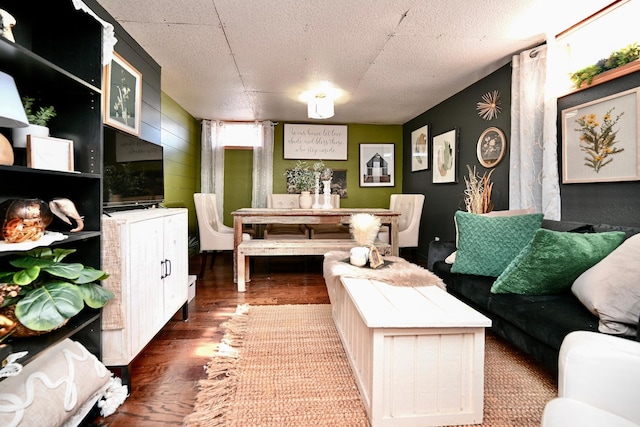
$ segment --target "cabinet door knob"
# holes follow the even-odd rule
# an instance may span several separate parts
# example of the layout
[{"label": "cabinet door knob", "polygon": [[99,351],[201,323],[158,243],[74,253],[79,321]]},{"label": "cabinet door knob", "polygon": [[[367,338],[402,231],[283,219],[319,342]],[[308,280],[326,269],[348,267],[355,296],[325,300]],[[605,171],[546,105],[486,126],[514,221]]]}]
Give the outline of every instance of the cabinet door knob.
[{"label": "cabinet door knob", "polygon": [[167,276],[166,273],[166,269],[165,260],[161,260],[160,265],[161,263],[161,279],[163,279]]}]

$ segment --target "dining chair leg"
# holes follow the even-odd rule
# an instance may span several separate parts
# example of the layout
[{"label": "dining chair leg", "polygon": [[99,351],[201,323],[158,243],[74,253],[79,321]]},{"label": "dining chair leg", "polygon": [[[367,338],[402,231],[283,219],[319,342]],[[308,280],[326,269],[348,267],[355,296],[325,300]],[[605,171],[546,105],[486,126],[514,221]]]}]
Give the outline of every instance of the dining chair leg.
[{"label": "dining chair leg", "polygon": [[211,258],[210,269],[213,269],[217,252],[218,251],[211,251],[210,254],[211,254]]},{"label": "dining chair leg", "polygon": [[198,278],[202,278],[204,276],[205,268],[207,260],[207,253],[208,252],[204,251],[202,253],[201,251],[200,270],[198,276]]}]

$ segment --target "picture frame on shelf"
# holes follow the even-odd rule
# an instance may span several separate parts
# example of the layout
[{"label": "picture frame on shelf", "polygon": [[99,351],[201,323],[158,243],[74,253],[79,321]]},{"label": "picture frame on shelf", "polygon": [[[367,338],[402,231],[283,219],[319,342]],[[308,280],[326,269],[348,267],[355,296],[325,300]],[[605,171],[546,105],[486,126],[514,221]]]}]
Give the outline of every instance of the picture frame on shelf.
[{"label": "picture frame on shelf", "polygon": [[359,179],[360,187],[383,187],[388,186],[393,187],[395,184],[395,145],[392,143],[361,143],[359,146],[359,167],[360,175]]},{"label": "picture frame on shelf", "polygon": [[489,127],[483,131],[478,140],[477,145],[477,157],[480,164],[486,168],[492,168],[498,165],[504,157],[507,147],[507,140],[503,131],[496,127]]},{"label": "picture frame on shelf", "polygon": [[428,131],[430,126],[426,125],[411,132],[411,162],[412,172],[424,170],[428,170],[429,166],[429,135]]},{"label": "picture frame on shelf", "polygon": [[456,128],[433,137],[432,150],[432,183],[456,183],[458,174],[458,129]]},{"label": "picture frame on shelf", "polygon": [[640,87],[618,93],[562,110],[561,114],[562,136],[562,184],[579,183],[634,181],[640,180],[640,132],[638,118],[638,105],[640,101]]},{"label": "picture frame on shelf", "polygon": [[104,67],[103,89],[104,97],[104,124],[111,126],[136,136],[140,135],[141,112],[142,98],[142,74],[124,59],[124,58],[114,51],[112,61]]},{"label": "picture frame on shelf", "polygon": [[71,172],[74,172],[74,153],[72,140],[58,138],[27,135],[27,145],[26,149],[27,159],[27,167],[36,169],[40,169]]}]

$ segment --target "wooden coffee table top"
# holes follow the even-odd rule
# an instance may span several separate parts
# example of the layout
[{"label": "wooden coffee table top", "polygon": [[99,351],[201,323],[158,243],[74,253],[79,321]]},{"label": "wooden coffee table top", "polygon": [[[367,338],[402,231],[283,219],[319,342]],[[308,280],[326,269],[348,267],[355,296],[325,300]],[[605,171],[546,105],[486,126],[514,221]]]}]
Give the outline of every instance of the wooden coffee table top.
[{"label": "wooden coffee table top", "polygon": [[354,303],[366,325],[370,328],[408,328],[437,327],[447,328],[460,327],[491,327],[491,320],[437,286],[395,286],[375,280],[342,277],[341,280],[347,292]]}]

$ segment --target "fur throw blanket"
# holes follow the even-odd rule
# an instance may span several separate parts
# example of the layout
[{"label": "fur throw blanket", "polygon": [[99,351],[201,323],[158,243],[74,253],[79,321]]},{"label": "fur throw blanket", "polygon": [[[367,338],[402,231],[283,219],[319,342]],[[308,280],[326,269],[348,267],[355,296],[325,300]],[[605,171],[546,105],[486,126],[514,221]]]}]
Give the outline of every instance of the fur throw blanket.
[{"label": "fur throw blanket", "polygon": [[398,286],[437,286],[446,291],[446,285],[440,278],[433,273],[415,264],[410,263],[402,258],[393,256],[384,256],[385,265],[374,269],[366,267],[357,267],[349,263],[350,252],[336,251],[331,251],[324,254],[323,274],[325,281],[340,277],[363,278],[375,280]]}]

